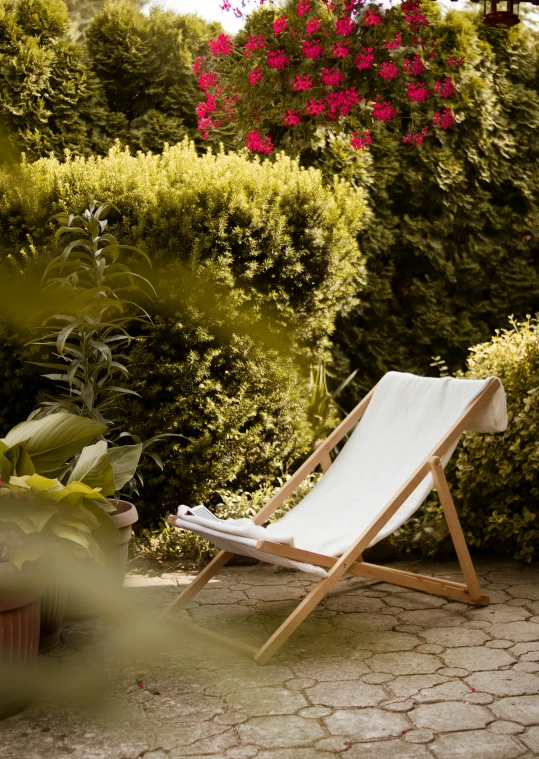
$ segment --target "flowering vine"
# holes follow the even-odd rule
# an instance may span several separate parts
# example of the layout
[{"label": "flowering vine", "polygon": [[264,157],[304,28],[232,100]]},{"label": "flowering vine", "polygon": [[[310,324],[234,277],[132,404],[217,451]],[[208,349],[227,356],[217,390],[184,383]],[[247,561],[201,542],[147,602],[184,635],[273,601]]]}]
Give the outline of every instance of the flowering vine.
[{"label": "flowering vine", "polygon": [[248,18],[246,28],[233,40],[223,33],[209,43],[210,55],[197,58],[193,67],[204,100],[197,106],[198,129],[204,139],[224,140],[242,135],[249,152],[270,155],[278,144],[303,147],[329,129],[348,132],[352,149],[364,150],[374,142],[382,130],[397,131],[402,143],[417,147],[431,134],[441,134],[455,126],[456,120],[451,101],[458,92],[458,70],[465,62],[463,57],[438,55],[427,11],[421,0],[406,0],[386,10],[366,0],[299,0],[297,4],[275,9],[267,4]]}]

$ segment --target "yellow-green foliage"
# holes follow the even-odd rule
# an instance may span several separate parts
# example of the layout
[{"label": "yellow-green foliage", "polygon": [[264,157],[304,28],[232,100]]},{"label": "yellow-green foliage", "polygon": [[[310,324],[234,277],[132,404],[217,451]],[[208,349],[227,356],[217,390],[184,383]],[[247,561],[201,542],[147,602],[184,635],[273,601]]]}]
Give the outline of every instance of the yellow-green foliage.
[{"label": "yellow-green foliage", "polygon": [[117,147],[103,158],[44,159],[22,166],[19,181],[0,176],[0,232],[7,244],[4,251],[19,261],[29,238],[42,253],[52,237],[51,215],[61,210],[78,211],[94,198],[115,203],[120,211],[111,229],[122,243],[136,243],[150,255],[158,301],[148,306],[154,326],[142,329],[130,371],[132,386],[144,400],[126,400],[127,417],[122,426],[145,436],[170,431],[184,436],[163,446],[165,472],[148,471],[140,508],[145,522],[158,517],[179,502],[217,502],[222,488],[250,491],[285,474],[313,443],[307,412],[309,366],[326,358],[335,318],[353,307],[364,277],[363,262],[354,237],[365,217],[364,193],[339,180],[326,187],[319,171],[301,169],[297,162],[285,157],[262,163],[238,154],[199,155],[187,142],[166,149],[162,155],[140,154],[133,156]]},{"label": "yellow-green foliage", "polygon": [[[539,551],[539,323],[535,318],[521,322],[513,321],[510,329],[499,330],[490,341],[471,348],[466,378],[483,378],[494,375],[502,381],[507,397],[509,423],[506,432],[499,434],[465,433],[453,461],[448,466],[447,475],[468,544],[479,549],[528,561],[536,559]],[[404,550],[419,549],[431,553],[435,552],[440,540],[447,536],[447,528],[438,500],[431,499],[416,517],[403,526],[391,539]]]}]

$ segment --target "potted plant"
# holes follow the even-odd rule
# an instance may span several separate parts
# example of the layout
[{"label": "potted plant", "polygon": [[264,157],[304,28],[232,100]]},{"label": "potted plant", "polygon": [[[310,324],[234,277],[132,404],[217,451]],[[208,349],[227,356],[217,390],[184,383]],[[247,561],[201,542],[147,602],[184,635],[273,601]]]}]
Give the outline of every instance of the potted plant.
[{"label": "potted plant", "polygon": [[[138,517],[135,506],[120,495],[120,490],[132,497],[143,482],[140,466],[141,457],[149,458],[163,469],[159,455],[149,449],[156,441],[174,434],[166,433],[144,441],[122,427],[127,399],[136,393],[127,386],[129,351],[134,339],[127,329],[133,322],[151,323],[150,316],[137,300],[154,297],[155,292],[149,280],[122,259],[126,255],[142,258],[151,266],[148,256],[137,247],[120,244],[108,230],[107,215],[115,206],[93,200],[81,215],[61,213],[54,218],[60,224],[55,238],[73,237],[61,254],[50,262],[43,277],[44,289],[57,300],[55,308],[45,314],[40,327],[44,334],[30,343],[47,348],[47,361],[35,363],[53,372],[43,375],[55,383],[55,388],[29,418],[34,421],[62,412],[84,416],[102,425],[101,439],[91,450],[75,455],[69,464],[70,469],[59,474],[60,478],[84,475],[84,482],[98,483],[102,493],[112,499],[111,515],[119,532],[116,544],[108,553],[108,564],[121,584],[125,575],[131,529]],[[81,617],[80,604],[78,609],[70,608],[70,616]]]}]

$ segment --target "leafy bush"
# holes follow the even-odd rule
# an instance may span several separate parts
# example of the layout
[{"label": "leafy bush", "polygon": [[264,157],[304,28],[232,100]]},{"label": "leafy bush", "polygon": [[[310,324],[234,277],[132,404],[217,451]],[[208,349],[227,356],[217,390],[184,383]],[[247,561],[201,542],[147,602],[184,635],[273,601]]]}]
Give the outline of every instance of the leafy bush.
[{"label": "leafy bush", "polygon": [[132,387],[145,401],[133,403],[125,425],[144,437],[167,431],[185,436],[181,443],[168,443],[163,455],[166,476],[153,477],[143,491],[142,515],[147,523],[176,503],[218,500],[218,488],[250,490],[283,474],[312,446],[312,429],[307,419],[309,364],[326,358],[335,316],[352,308],[363,277],[362,261],[354,237],[364,219],[363,193],[340,181],[326,188],[318,171],[300,169],[295,161],[282,157],[275,164],[252,162],[240,155],[197,155],[194,146],[184,143],[156,155],[132,155],[117,148],[104,158],[69,158],[63,164],[53,158],[22,165],[19,183],[0,178],[0,231],[13,258],[18,260],[29,235],[35,247],[48,245],[52,228],[48,221],[55,211],[84,208],[92,197],[114,200],[121,216],[110,228],[124,243],[136,243],[149,254],[157,277],[154,283],[160,299],[152,307],[153,327],[141,329],[130,369]]},{"label": "leafy bush", "polygon": [[[537,431],[539,427],[539,321],[535,318],[522,322],[512,321],[511,329],[498,330],[491,341],[478,345],[471,349],[466,377],[474,379],[495,375],[502,381],[507,397],[509,422],[507,430],[501,434],[466,433],[446,472],[468,545],[480,549],[530,562],[539,555],[539,445]],[[434,553],[448,533],[441,508],[437,500],[430,500],[422,510],[391,538],[403,551],[421,547],[425,552]]]},{"label": "leafy bush", "polygon": [[394,369],[432,375],[431,356],[442,356],[452,373],[464,367],[469,347],[488,339],[513,313],[519,318],[539,310],[539,259],[537,255],[539,235],[539,143],[535,137],[539,126],[539,96],[537,87],[539,59],[536,36],[523,26],[502,32],[485,26],[477,15],[451,11],[435,25],[438,55],[466,59],[460,71],[460,100],[456,127],[427,145],[403,147],[395,137],[381,135],[364,153],[351,155],[337,138],[331,155],[322,151],[320,159],[327,159],[327,173],[337,169],[368,190],[372,212],[357,241],[367,260],[368,284],[357,307],[339,322],[335,333],[335,355],[341,377],[358,368],[349,406],[366,392],[386,371]]}]

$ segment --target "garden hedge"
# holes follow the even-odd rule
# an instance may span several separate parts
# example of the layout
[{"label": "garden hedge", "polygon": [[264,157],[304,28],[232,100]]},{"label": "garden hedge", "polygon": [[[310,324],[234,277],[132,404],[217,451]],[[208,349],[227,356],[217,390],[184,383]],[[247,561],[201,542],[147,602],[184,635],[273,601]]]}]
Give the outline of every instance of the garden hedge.
[{"label": "garden hedge", "polygon": [[313,442],[307,413],[309,365],[327,357],[335,316],[352,308],[363,281],[363,261],[354,238],[366,215],[363,193],[340,181],[325,187],[319,171],[301,169],[296,162],[283,157],[276,164],[253,162],[240,155],[197,155],[195,148],[186,142],[156,155],[132,155],[117,147],[105,158],[44,159],[22,166],[17,181],[5,175],[0,181],[0,230],[6,254],[21,267],[27,266],[28,246],[37,251],[31,258],[48,260],[52,235],[51,215],[62,209],[81,210],[93,197],[114,202],[121,214],[112,220],[114,232],[123,243],[135,242],[151,256],[158,301],[147,305],[155,323],[149,333],[142,333],[132,368],[132,386],[144,399],[129,405],[127,425],[144,436],[168,430],[185,436],[164,449],[165,473],[148,472],[148,485],[142,495],[144,519],[162,514],[165,504],[218,499],[218,488],[247,489],[285,473]]}]

